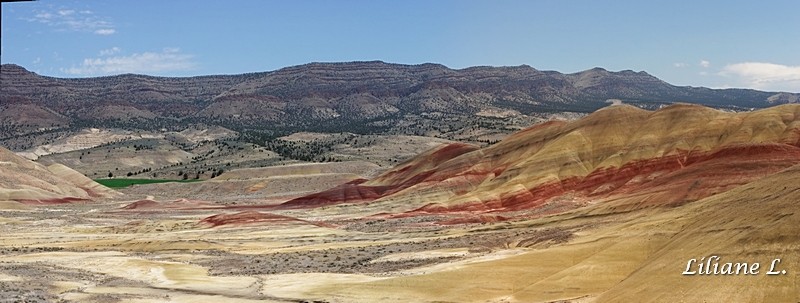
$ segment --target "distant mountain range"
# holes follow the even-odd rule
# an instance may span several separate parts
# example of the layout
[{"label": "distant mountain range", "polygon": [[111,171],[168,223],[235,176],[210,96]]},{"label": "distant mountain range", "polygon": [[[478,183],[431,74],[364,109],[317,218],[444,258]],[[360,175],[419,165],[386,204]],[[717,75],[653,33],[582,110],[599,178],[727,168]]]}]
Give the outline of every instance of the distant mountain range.
[{"label": "distant mountain range", "polygon": [[339,131],[375,126],[395,125],[407,115],[434,113],[448,117],[469,116],[488,111],[527,115],[540,113],[569,112],[588,113],[607,105],[609,98],[646,108],[655,108],[676,102],[695,103],[713,107],[737,110],[766,107],[776,104],[799,102],[800,94],[756,91],[748,89],[716,89],[674,86],[644,72],[625,71],[613,72],[598,68],[572,74],[538,70],[529,66],[503,67],[473,67],[462,69],[451,69],[439,64],[404,65],[372,61],[340,63],[313,63],[260,73],[171,78],[129,74],[103,77],[73,79],[42,76],[12,64],[4,64],[1,69],[0,102],[2,125],[45,127],[115,127],[148,129],[179,128],[192,123],[216,124],[236,130],[251,129],[269,129],[316,130],[326,127]]}]

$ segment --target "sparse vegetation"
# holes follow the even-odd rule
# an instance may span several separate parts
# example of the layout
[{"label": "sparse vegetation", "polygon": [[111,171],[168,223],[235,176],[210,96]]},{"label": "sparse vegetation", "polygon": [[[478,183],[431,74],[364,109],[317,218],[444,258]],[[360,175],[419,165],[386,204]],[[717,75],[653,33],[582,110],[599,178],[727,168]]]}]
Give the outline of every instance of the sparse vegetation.
[{"label": "sparse vegetation", "polygon": [[114,188],[122,188],[134,185],[141,184],[163,183],[170,182],[196,182],[202,180],[192,179],[175,180],[159,179],[134,179],[121,178],[117,179],[95,179],[95,181],[107,187]]}]

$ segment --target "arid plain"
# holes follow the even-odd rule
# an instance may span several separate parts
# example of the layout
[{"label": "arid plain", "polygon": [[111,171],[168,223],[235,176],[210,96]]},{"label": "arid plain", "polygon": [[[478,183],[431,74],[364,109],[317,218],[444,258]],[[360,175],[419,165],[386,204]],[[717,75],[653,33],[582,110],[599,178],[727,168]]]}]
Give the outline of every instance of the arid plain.
[{"label": "arid plain", "polygon": [[[392,166],[356,161],[225,170],[219,177],[199,182],[138,185],[118,190],[108,189],[61,164],[45,166],[2,149],[0,157],[0,300],[38,302],[590,302],[697,302],[800,302],[800,111],[799,105],[785,105],[734,114],[696,105],[676,104],[652,112],[627,105],[611,105],[577,120],[541,122],[485,147],[455,142],[434,142],[414,145],[422,153]],[[758,274],[683,274],[690,260],[720,256],[720,263],[760,263]],[[776,258],[778,275],[766,275]]]}]

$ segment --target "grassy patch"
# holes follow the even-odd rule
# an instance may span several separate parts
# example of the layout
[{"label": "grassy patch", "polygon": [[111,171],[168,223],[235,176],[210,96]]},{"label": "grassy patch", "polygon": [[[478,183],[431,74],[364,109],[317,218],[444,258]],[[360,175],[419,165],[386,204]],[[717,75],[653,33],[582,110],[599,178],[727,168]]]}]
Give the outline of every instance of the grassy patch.
[{"label": "grassy patch", "polygon": [[166,183],[167,182],[195,182],[202,181],[197,179],[181,180],[155,179],[126,179],[121,178],[117,179],[99,179],[93,180],[107,187],[112,188],[122,188],[138,184]]}]

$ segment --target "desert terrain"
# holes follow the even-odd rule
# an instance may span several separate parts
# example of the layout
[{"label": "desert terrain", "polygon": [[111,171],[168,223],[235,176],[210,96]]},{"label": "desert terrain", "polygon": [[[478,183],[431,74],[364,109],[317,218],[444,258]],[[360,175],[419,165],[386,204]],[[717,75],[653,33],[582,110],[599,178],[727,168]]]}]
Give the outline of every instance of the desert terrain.
[{"label": "desert terrain", "polygon": [[[345,133],[298,132],[263,145],[225,140],[234,133],[225,130],[140,133],[133,141],[115,138],[134,135],[109,133],[101,141],[54,140],[36,153],[36,162],[22,157],[30,153],[0,150],[0,302],[670,302],[800,302],[800,111],[800,106],[791,104],[734,113],[692,104],[676,104],[652,111],[629,105],[610,105],[587,115],[533,124],[490,144],[408,135],[349,135]],[[93,181],[93,173],[106,174],[113,166],[101,158],[119,151],[124,161],[164,160],[153,164],[161,175],[176,170],[208,171],[198,182],[145,184],[111,190]],[[689,260],[713,257],[725,262],[759,263],[758,274],[720,275],[684,275]],[[280,150],[294,145],[323,146],[333,161],[304,161],[282,155]],[[779,274],[766,275],[777,258]],[[200,159],[204,145],[212,152]]]}]

